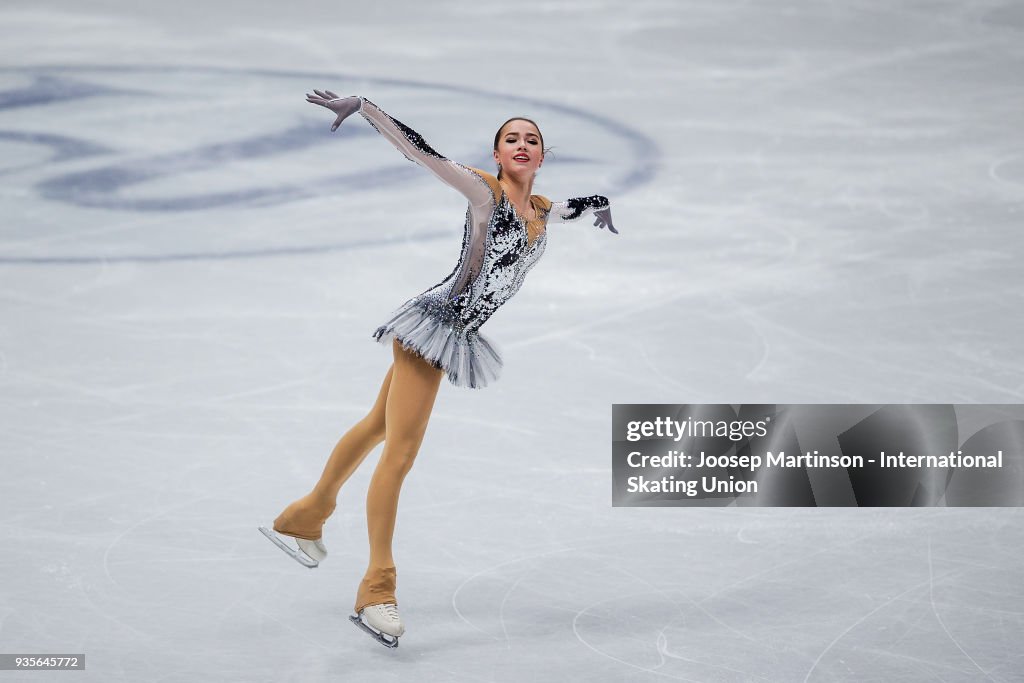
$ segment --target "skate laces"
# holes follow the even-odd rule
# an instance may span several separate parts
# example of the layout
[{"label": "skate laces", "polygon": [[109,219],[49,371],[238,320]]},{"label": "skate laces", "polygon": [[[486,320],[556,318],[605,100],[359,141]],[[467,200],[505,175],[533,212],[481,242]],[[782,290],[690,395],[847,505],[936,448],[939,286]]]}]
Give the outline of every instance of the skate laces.
[{"label": "skate laces", "polygon": [[385,614],[389,620],[394,621],[398,621],[399,617],[397,607],[395,604],[387,603],[382,608]]}]

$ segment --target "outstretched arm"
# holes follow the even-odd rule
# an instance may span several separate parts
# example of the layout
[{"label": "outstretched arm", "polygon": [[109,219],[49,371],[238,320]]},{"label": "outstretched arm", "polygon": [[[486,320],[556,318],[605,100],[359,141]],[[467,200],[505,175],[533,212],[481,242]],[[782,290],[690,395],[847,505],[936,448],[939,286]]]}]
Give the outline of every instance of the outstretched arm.
[{"label": "outstretched arm", "polygon": [[435,150],[415,131],[386,113],[369,100],[359,96],[339,97],[330,91],[313,90],[317,95],[307,95],[307,101],[330,109],[339,115],[330,129],[335,131],[344,119],[358,111],[374,129],[395,146],[408,159],[429,170],[441,180],[461,193],[475,206],[492,201],[494,196],[487,184],[480,176],[461,164],[446,158]]},{"label": "outstretched arm", "polygon": [[578,197],[552,203],[548,220],[550,222],[566,222],[576,220],[584,216],[591,215],[595,218],[593,225],[602,228],[607,227],[610,232],[618,234],[618,230],[614,227],[610,212],[610,203],[606,197],[599,195],[593,195],[586,197]]}]

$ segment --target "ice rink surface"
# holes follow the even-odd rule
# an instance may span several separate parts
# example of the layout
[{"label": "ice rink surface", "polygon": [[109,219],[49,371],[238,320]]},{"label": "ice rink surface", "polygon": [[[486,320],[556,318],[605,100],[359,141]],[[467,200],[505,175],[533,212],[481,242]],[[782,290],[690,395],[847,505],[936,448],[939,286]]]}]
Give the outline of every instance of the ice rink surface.
[{"label": "ice rink surface", "polygon": [[[0,20],[0,653],[86,653],[85,673],[0,673],[0,681],[717,681],[1024,681],[1024,519],[1019,508],[885,509],[612,508],[609,417],[612,403],[1022,403],[1024,392],[1021,255],[1024,250],[1024,2],[979,1],[252,3],[229,1],[154,3],[6,0]],[[338,437],[371,407],[392,357],[370,334],[404,300],[441,280],[455,265],[462,238],[464,198],[409,162],[357,116],[330,134],[331,114],[303,100],[314,87],[367,96],[451,159],[489,169],[493,132],[509,115],[533,116],[552,148],[533,190],[555,199],[598,193],[609,196],[619,236],[581,222],[549,226],[548,250],[521,290],[484,327],[505,354],[504,376],[482,391],[442,385],[421,451],[403,489],[395,538],[399,603],[408,629],[397,650],[383,649],[346,622],[367,560],[364,498],[378,449],[346,485],[324,535],[331,556],[314,572],[298,567],[255,531],[313,485]]]}]

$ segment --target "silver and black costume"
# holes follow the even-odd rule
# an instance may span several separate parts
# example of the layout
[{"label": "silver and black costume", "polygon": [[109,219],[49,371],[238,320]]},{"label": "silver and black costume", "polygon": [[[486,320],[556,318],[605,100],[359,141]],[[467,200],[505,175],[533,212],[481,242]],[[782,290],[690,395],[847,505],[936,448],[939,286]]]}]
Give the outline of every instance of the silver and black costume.
[{"label": "silver and black costume", "polygon": [[460,258],[452,272],[440,282],[405,302],[372,335],[378,342],[387,343],[394,337],[404,347],[417,353],[437,368],[444,369],[453,385],[481,388],[499,377],[503,362],[497,345],[478,331],[495,311],[516,293],[530,269],[537,263],[545,249],[548,223],[576,220],[595,211],[611,229],[608,198],[596,195],[553,202],[539,195],[529,197],[542,231],[531,241],[525,218],[520,216],[494,176],[481,170],[468,167],[446,158],[429,146],[418,133],[388,115],[367,99],[360,97],[359,113],[410,160],[428,169],[444,182],[464,195],[469,203]]}]

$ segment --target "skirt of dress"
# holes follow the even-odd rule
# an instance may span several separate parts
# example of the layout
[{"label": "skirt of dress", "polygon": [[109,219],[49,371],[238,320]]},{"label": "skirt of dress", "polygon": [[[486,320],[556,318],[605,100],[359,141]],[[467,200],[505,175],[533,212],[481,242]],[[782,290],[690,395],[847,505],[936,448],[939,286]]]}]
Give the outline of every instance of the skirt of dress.
[{"label": "skirt of dress", "polygon": [[499,378],[503,363],[500,352],[494,343],[477,331],[466,331],[450,321],[454,319],[452,312],[443,310],[427,298],[413,298],[401,306],[384,325],[377,328],[373,335],[377,341],[383,344],[394,338],[406,349],[415,352],[436,368],[444,370],[450,382],[458,387],[481,388]]}]

